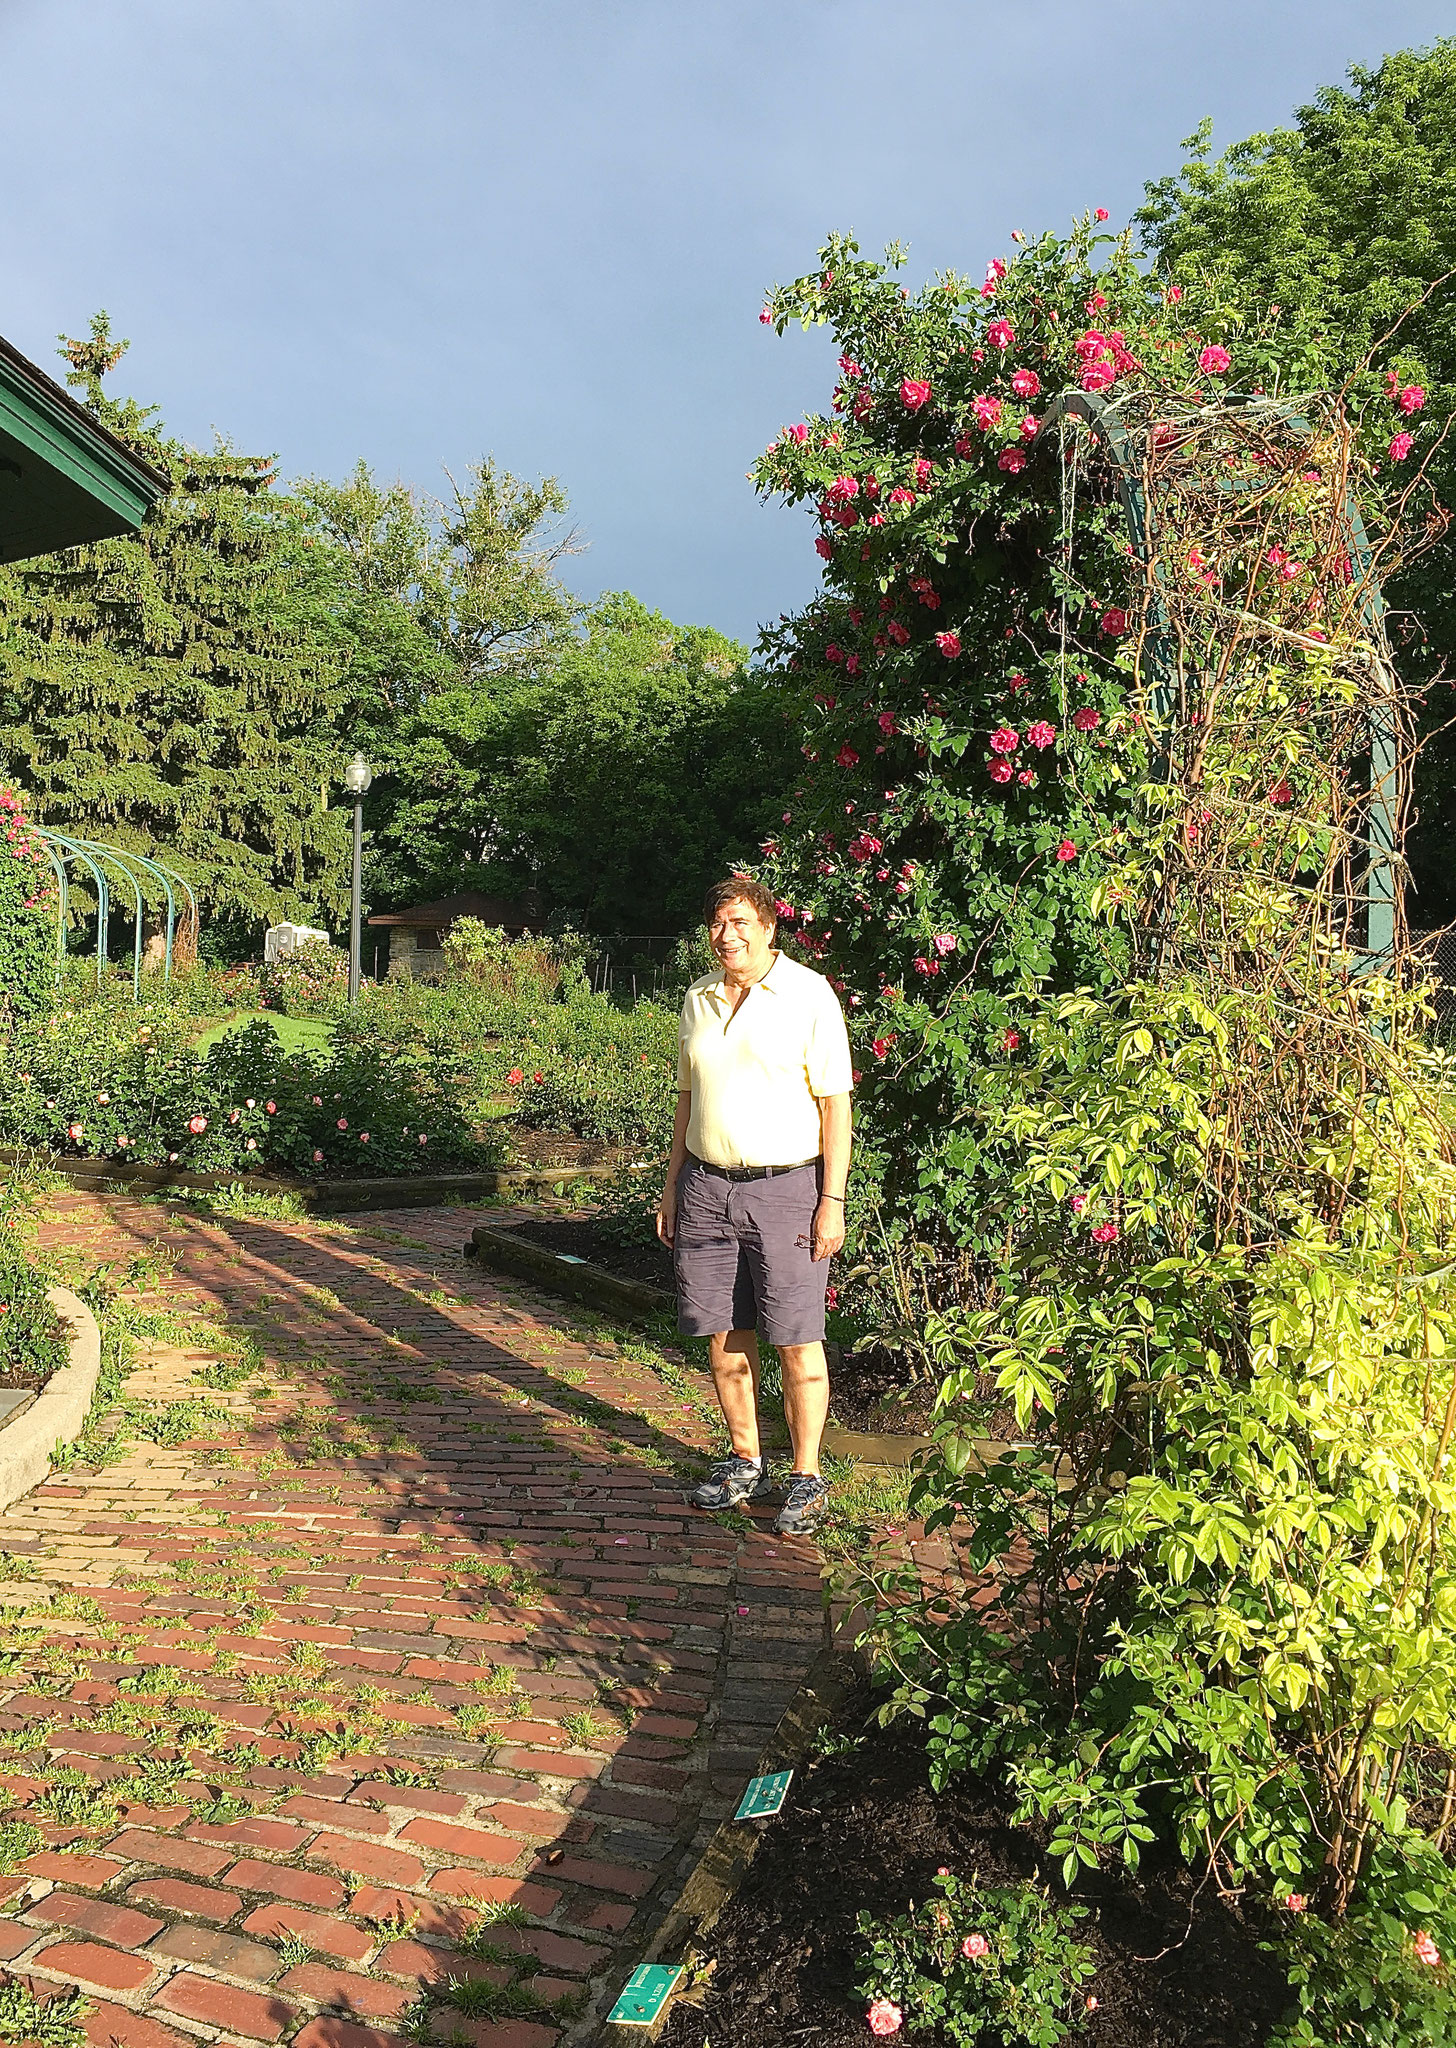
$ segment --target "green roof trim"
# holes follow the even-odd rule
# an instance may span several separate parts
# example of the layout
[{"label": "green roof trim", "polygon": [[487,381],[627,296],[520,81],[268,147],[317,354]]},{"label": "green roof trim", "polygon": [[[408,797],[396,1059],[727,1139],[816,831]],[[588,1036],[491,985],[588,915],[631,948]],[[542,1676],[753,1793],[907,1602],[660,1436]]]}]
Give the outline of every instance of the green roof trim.
[{"label": "green roof trim", "polygon": [[13,562],[137,529],[154,502],[169,489],[169,480],[126,448],[64,390],[0,337],[0,563]]}]

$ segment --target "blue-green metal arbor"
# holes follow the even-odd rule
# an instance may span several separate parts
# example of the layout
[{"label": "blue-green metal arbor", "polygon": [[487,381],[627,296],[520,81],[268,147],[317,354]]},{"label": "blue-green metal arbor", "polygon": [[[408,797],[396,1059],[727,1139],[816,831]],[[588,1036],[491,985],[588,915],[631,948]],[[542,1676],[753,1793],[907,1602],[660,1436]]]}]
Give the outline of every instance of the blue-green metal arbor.
[{"label": "blue-green metal arbor", "polygon": [[[1352,893],[1364,908],[1364,948],[1353,963],[1357,972],[1383,971],[1393,960],[1401,889],[1400,821],[1402,798],[1397,696],[1385,640],[1385,609],[1368,535],[1358,502],[1346,478],[1342,485],[1340,511],[1349,548],[1360,617],[1381,657],[1366,711],[1369,746],[1368,792],[1365,806],[1364,869]],[[1112,464],[1132,548],[1149,576],[1151,631],[1146,648],[1152,686],[1149,697],[1155,728],[1166,735],[1178,713],[1177,689],[1167,608],[1160,593],[1161,566],[1158,561],[1158,511],[1151,480],[1155,428],[1151,421],[1125,419],[1118,401],[1075,388],[1057,395],[1043,416],[1036,439],[1042,446],[1054,443],[1053,429],[1071,418],[1085,422]],[[1307,443],[1314,437],[1309,418],[1292,402],[1255,396],[1220,409],[1220,415]],[[1251,487],[1235,475],[1212,479],[1220,490],[1245,491]],[[1172,772],[1171,747],[1164,755],[1165,772]]]},{"label": "blue-green metal arbor", "polygon": [[108,956],[111,889],[108,880],[108,868],[126,881],[132,897],[135,925],[132,974],[134,999],[140,997],[144,918],[147,898],[145,885],[148,881],[160,889],[165,906],[164,979],[170,981],[179,927],[178,906],[179,894],[186,899],[185,927],[195,936],[198,926],[198,907],[193,889],[181,875],[155,859],[106,843],[64,834],[51,828],[32,825],[27,829],[47,850],[57,881],[57,978],[59,982],[67,948],[66,938],[69,907],[69,869],[73,864],[88,874],[97,898],[96,960],[99,986]]}]

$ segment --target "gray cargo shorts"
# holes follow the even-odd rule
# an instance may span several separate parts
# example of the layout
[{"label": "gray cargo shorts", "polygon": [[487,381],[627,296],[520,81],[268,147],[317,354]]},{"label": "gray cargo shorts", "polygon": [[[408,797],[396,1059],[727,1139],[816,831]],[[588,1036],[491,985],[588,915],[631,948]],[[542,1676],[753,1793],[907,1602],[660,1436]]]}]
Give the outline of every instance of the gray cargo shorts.
[{"label": "gray cargo shorts", "polygon": [[759,1330],[772,1346],[821,1342],[825,1333],[825,1302],[830,1260],[812,1260],[812,1225],[822,1179],[819,1161],[761,1180],[733,1182],[710,1173],[691,1156],[679,1176],[673,1253],[678,1295],[678,1327],[685,1335],[704,1337],[733,1330]]}]

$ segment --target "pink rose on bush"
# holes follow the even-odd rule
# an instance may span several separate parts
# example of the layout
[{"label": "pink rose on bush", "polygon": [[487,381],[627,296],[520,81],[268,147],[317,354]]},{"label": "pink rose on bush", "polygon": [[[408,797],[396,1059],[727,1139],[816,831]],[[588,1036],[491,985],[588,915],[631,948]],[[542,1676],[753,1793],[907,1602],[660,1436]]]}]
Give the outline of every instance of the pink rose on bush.
[{"label": "pink rose on bush", "polygon": [[986,338],[989,344],[1003,351],[1013,346],[1015,341],[1014,332],[1009,322],[1002,317],[990,323],[987,329]]},{"label": "pink rose on bush", "polygon": [[985,432],[1000,422],[1002,411],[1001,401],[993,395],[981,394],[974,399],[972,409],[976,425]]},{"label": "pink rose on bush", "polygon": [[827,488],[826,496],[831,503],[842,503],[850,501],[858,495],[859,485],[854,477],[846,475],[834,479]]},{"label": "pink rose on bush", "polygon": [[911,411],[917,411],[930,401],[932,394],[932,385],[928,382],[905,378],[900,387],[900,397],[906,408]]},{"label": "pink rose on bush", "polygon": [[1275,805],[1286,805],[1292,801],[1294,792],[1287,779],[1282,779],[1269,790],[1269,800]]},{"label": "pink rose on bush", "polygon": [[1004,784],[1010,780],[1013,772],[1010,763],[1000,757],[991,761],[988,765],[988,773],[993,782]]},{"label": "pink rose on bush", "polygon": [[1393,461],[1400,462],[1406,458],[1413,444],[1413,435],[1405,430],[1393,437],[1389,445],[1389,456]]},{"label": "pink rose on bush", "polygon": [[799,445],[803,445],[807,443],[809,436],[809,429],[806,423],[797,423],[785,428],[785,438]]},{"label": "pink rose on bush", "polygon": [[1301,1913],[1307,1909],[1307,1899],[1305,1895],[1296,1893],[1290,1893],[1284,1897],[1281,1902],[1288,1912]]},{"label": "pink rose on bush", "polygon": [[1225,374],[1231,366],[1231,358],[1228,351],[1218,344],[1207,345],[1200,353],[1198,363],[1200,370],[1206,374]]},{"label": "pink rose on bush", "polygon": [[900,621],[892,619],[886,624],[886,632],[889,638],[898,646],[903,646],[908,643],[910,636],[908,628]]},{"label": "pink rose on bush", "polygon": [[949,659],[958,656],[962,650],[959,635],[954,631],[942,631],[935,635],[937,646],[942,655]]},{"label": "pink rose on bush", "polygon": [[1084,707],[1077,710],[1072,717],[1072,725],[1078,731],[1084,733],[1096,730],[1100,724],[1100,714],[1092,707]]},{"label": "pink rose on bush", "polygon": [[1070,1206],[1074,1215],[1079,1215],[1086,1209],[1088,1198],[1085,1194],[1077,1194],[1071,1197]]},{"label": "pink rose on bush", "polygon": [[889,502],[893,505],[913,506],[916,501],[914,492],[902,487],[897,487],[889,493]]},{"label": "pink rose on bush", "polygon": [[1128,616],[1125,610],[1114,606],[1105,610],[1101,617],[1100,624],[1103,633],[1115,637],[1125,634],[1128,626]]},{"label": "pink rose on bush", "polygon": [[832,560],[833,550],[832,544],[826,536],[821,535],[816,538],[814,545],[817,553],[825,560]]},{"label": "pink rose on bush", "polygon": [[889,711],[883,711],[878,714],[877,723],[881,731],[887,737],[892,736],[899,730],[895,714]]},{"label": "pink rose on bush", "polygon": [[68,1127],[68,1136],[72,1142],[78,1142],[84,1134],[84,1126],[78,1122],[73,1122]]},{"label": "pink rose on bush", "polygon": [[1018,1049],[1021,1042],[1020,1033],[1016,1029],[1009,1027],[1003,1031],[1002,1044],[1004,1050],[1011,1051]]},{"label": "pink rose on bush", "polygon": [[1024,399],[1034,398],[1040,394],[1041,386],[1037,373],[1027,368],[1020,368],[1011,377],[1011,388],[1016,395]]},{"label": "pink rose on bush", "polygon": [[1027,457],[1022,449],[1015,447],[1003,449],[998,458],[998,468],[1004,472],[1017,475],[1026,467]]},{"label": "pink rose on bush", "polygon": [[1104,222],[1109,218],[1108,210],[1102,207],[1097,207],[1094,212],[1094,220],[1099,223]]},{"label": "pink rose on bush", "polygon": [[1092,1230],[1091,1234],[1093,1241],[1102,1244],[1109,1244],[1116,1241],[1119,1234],[1117,1226],[1109,1222],[1098,1225]]},{"label": "pink rose on bush", "polygon": [[994,753],[1005,755],[1014,752],[1019,744],[1019,736],[1015,729],[1004,726],[992,732],[988,743]]},{"label": "pink rose on bush", "polygon": [[324,1154],[321,1149],[315,1148],[312,1155],[314,1163],[322,1163],[324,1159]]},{"label": "pink rose on bush", "polygon": [[1039,750],[1052,746],[1056,738],[1055,729],[1046,720],[1039,720],[1027,728],[1026,737],[1028,744]]},{"label": "pink rose on bush", "polygon": [[969,1960],[982,1958],[989,1953],[990,1944],[982,1933],[976,1932],[967,1936],[962,1942],[960,1952],[963,1957]]},{"label": "pink rose on bush", "polygon": [[899,2031],[903,2021],[903,2014],[900,2007],[887,1998],[879,1997],[872,2001],[867,2010],[867,2022],[873,2034],[882,2037],[887,2037]]},{"label": "pink rose on bush", "polygon": [[936,952],[943,957],[956,950],[958,946],[958,935],[952,932],[935,934],[932,942]]},{"label": "pink rose on bush", "polygon": [[1091,393],[1098,393],[1108,388],[1115,382],[1116,372],[1111,362],[1088,362],[1082,372],[1080,380],[1082,390]]},{"label": "pink rose on bush", "polygon": [[188,1119],[188,1130],[195,1135],[201,1135],[207,1127],[208,1119],[205,1115],[197,1114]]},{"label": "pink rose on bush", "polygon": [[1069,839],[1062,839],[1056,850],[1056,857],[1059,862],[1064,864],[1076,859],[1078,850],[1074,842]]},{"label": "pink rose on bush", "polygon": [[1422,409],[1425,403],[1426,394],[1424,388],[1416,385],[1409,385],[1400,390],[1396,395],[1396,402],[1405,415],[1410,416]]},{"label": "pink rose on bush", "polygon": [[1438,1967],[1441,1961],[1440,1953],[1430,1934],[1426,1930],[1422,1930],[1414,1936],[1413,1947],[1416,1958],[1428,1967]]},{"label": "pink rose on bush", "polygon": [[852,768],[858,764],[860,757],[857,751],[848,744],[844,744],[835,757],[836,764],[843,768]]}]

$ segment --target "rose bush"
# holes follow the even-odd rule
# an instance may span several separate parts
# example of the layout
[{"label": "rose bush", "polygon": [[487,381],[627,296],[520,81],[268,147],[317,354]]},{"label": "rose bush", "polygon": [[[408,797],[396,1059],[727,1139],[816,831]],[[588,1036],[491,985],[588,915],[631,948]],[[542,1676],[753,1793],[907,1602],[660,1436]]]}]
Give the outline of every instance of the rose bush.
[{"label": "rose bush", "polygon": [[[1337,401],[1301,394],[1310,354],[1297,327],[1236,317],[1211,293],[1165,286],[1091,222],[993,262],[980,286],[945,277],[913,297],[840,238],[812,274],[770,296],[770,321],[832,321],[842,353],[831,412],[778,439],[758,466],[760,487],[812,508],[825,591],[765,647],[805,718],[804,770],[761,866],[798,947],[836,981],[852,1022],[863,1116],[883,1147],[885,1270],[867,1255],[854,1280],[866,1323],[931,1291],[915,1340],[942,1370],[936,1451],[914,1498],[961,1538],[993,1597],[991,1615],[906,1573],[869,1582],[890,1710],[923,1716],[937,1773],[997,1759],[1074,1872],[1166,1839],[1228,1889],[1305,1897],[1298,2041],[1388,2039],[1452,1908],[1450,1866],[1410,1818],[1456,1740],[1456,1559],[1446,1462],[1456,1403],[1456,1299],[1449,1277],[1456,1208],[1442,1066],[1422,1049],[1417,999],[1378,974],[1350,975],[1360,947],[1372,702],[1397,749],[1409,715],[1379,630],[1372,565],[1395,561],[1425,489],[1389,438],[1399,387],[1367,365]],[[1349,1944],[1316,1933],[1350,1921],[1367,1946],[1361,2034],[1347,2031]],[[1009,1405],[1029,1443],[981,1475],[971,1445]],[[1123,434],[1143,496],[1130,502],[1104,448]],[[1106,406],[1100,443],[1071,417]]]},{"label": "rose bush", "polygon": [[14,1016],[32,1016],[51,1001],[55,984],[57,953],[55,891],[52,867],[43,847],[28,831],[22,802],[14,791],[0,786],[0,1007]]}]

